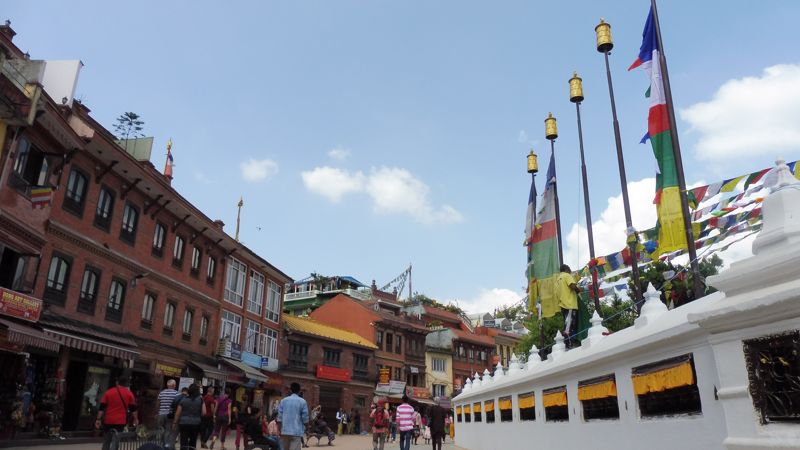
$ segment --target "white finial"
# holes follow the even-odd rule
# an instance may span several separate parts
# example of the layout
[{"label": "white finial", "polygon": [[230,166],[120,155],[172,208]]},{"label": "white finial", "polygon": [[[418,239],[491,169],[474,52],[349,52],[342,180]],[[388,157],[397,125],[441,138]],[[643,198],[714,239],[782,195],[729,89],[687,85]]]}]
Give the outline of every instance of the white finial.
[{"label": "white finial", "polygon": [[503,378],[501,377],[505,376],[504,369],[501,363],[501,362],[498,361],[494,371],[494,379]]},{"label": "white finial", "polygon": [[525,367],[526,370],[532,370],[536,365],[541,364],[541,358],[539,354],[539,350],[536,345],[532,345],[529,354]]},{"label": "white finial", "polygon": [[641,309],[640,316],[635,321],[635,327],[638,328],[644,326],[653,321],[662,314],[669,311],[668,310],[667,306],[661,301],[660,292],[653,287],[652,283],[648,283],[648,288],[644,295],[645,297],[645,302]]},{"label": "white finial", "polygon": [[596,310],[590,320],[592,324],[588,331],[587,338],[582,340],[581,347],[586,348],[598,342],[608,333],[608,329],[602,325],[602,319]]},{"label": "white finial", "polygon": [[476,386],[482,386],[483,384],[482,380],[478,372],[475,372],[473,379],[473,385]]},{"label": "white finial", "polygon": [[469,377],[466,377],[462,391],[467,391],[471,390],[472,386],[472,382]]},{"label": "white finial", "polygon": [[484,371],[483,376],[483,382],[484,384],[491,383],[493,380],[493,378],[488,368],[487,367]]},{"label": "white finial", "polygon": [[784,187],[798,185],[800,182],[791,172],[790,168],[786,163],[784,159],[780,158],[776,162],[776,172],[773,185],[771,187],[773,193],[784,188]]},{"label": "white finial", "polygon": [[514,353],[512,353],[510,360],[508,371],[508,375],[513,375],[519,372],[521,368],[520,367],[519,360],[518,356]]},{"label": "white finial", "polygon": [[566,351],[566,347],[564,343],[564,338],[560,331],[556,331],[555,342],[552,347],[552,350],[548,358],[549,361],[553,361],[563,355]]}]

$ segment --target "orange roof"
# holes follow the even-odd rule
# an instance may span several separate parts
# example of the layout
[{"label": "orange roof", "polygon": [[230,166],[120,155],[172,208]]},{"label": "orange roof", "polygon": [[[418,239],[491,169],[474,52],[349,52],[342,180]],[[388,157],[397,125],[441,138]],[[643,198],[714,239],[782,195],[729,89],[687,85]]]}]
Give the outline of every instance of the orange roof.
[{"label": "orange roof", "polygon": [[489,336],[476,334],[461,330],[453,329],[453,332],[456,336],[458,340],[491,347],[494,347],[495,344],[493,339]]},{"label": "orange roof", "polygon": [[284,323],[287,328],[293,331],[316,336],[344,343],[355,345],[372,349],[377,349],[377,346],[355,333],[343,329],[320,323],[312,319],[293,316],[287,314],[282,316]]},{"label": "orange roof", "polygon": [[461,322],[461,318],[458,314],[442,309],[429,306],[424,306],[425,314],[431,317],[444,320],[451,322],[457,323]]}]

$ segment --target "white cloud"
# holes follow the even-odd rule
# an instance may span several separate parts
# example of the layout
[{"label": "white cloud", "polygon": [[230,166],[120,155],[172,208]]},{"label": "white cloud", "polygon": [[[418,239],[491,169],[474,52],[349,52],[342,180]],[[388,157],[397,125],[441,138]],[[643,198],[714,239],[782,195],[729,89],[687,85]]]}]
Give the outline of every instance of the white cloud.
[{"label": "white cloud", "polygon": [[[600,215],[598,220],[593,221],[593,231],[596,255],[601,256],[618,251],[624,248],[626,241],[626,224],[622,199],[622,194],[607,199],[607,205]],[[627,183],[631,207],[631,211],[633,226],[638,230],[648,229],[655,225],[657,218],[656,208],[653,202],[655,191],[655,178],[647,178],[642,180]],[[562,228],[565,234],[564,245],[564,260],[571,268],[576,269],[584,266],[589,261],[588,238],[584,219],[582,223],[574,223],[570,229]]]},{"label": "white cloud", "polygon": [[344,170],[325,166],[326,167],[317,167],[310,171],[302,172],[301,177],[306,188],[313,193],[323,196],[332,202],[337,203],[341,200],[343,196],[349,193],[363,191],[364,187],[364,174],[360,172],[350,173]]},{"label": "white cloud", "polygon": [[524,130],[520,130],[518,136],[518,142],[521,143],[528,143],[529,139],[529,137],[526,131]]},{"label": "white cloud", "polygon": [[351,150],[340,146],[338,146],[328,151],[328,156],[333,159],[340,161],[346,160],[351,154]]},{"label": "white cloud", "polygon": [[424,224],[443,223],[457,223],[463,221],[463,215],[451,205],[434,206],[429,197],[430,187],[405,169],[384,167],[372,169],[368,176],[359,171],[353,172],[327,166],[315,168],[301,173],[304,184],[309,191],[324,197],[335,203],[340,201],[346,194],[360,192],[370,196],[375,214],[396,214],[407,215]]},{"label": "white cloud", "polygon": [[240,164],[241,173],[243,178],[247,181],[252,182],[259,182],[265,180],[278,172],[278,164],[270,159],[257,160],[251,157],[249,160]]},{"label": "white cloud", "polygon": [[510,289],[504,288],[493,288],[491,289],[481,288],[477,296],[471,299],[458,301],[458,305],[468,313],[483,313],[488,312],[493,313],[495,309],[504,306],[510,306],[519,302],[526,295]]},{"label": "white cloud", "polygon": [[800,104],[800,64],[785,64],[767,67],[761,76],[729,80],[721,86],[710,101],[698,103],[680,111],[681,118],[690,124],[690,131],[699,133],[696,149],[699,159],[715,161],[735,161],[737,156],[755,156],[760,155],[779,156],[784,152],[800,150]]}]

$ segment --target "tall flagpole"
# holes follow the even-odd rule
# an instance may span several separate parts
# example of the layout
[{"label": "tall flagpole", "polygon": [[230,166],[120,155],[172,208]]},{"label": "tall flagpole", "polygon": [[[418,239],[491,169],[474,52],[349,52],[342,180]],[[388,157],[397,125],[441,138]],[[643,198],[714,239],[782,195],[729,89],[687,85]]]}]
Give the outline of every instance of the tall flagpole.
[{"label": "tall flagpole", "polygon": [[584,148],[580,110],[581,103],[584,99],[582,85],[582,80],[574,71],[573,76],[569,81],[570,91],[570,101],[576,104],[577,122],[581,165],[585,212],[589,246],[590,260],[589,266],[592,279],[592,290],[594,297],[595,310],[600,316],[600,306],[598,280],[596,265],[590,202],[589,196],[588,179],[584,153]]},{"label": "tall flagpole", "polygon": [[[636,232],[633,228],[629,199],[627,188],[627,184],[619,125],[617,117],[612,80],[608,55],[613,47],[613,42],[610,29],[610,25],[601,19],[600,23],[595,28],[596,34],[597,50],[604,54],[613,121],[613,125],[620,178],[626,224],[626,233],[630,236],[636,237]],[[638,258],[638,249],[636,244],[636,240],[632,243],[628,243],[631,256],[631,274],[633,281],[633,299],[636,303],[641,299],[639,281]]]},{"label": "tall flagpole", "polygon": [[[554,174],[555,182],[553,183],[554,199],[556,218],[556,224],[559,259],[559,266],[564,263],[561,227],[560,212],[559,200],[557,187],[558,183],[558,177],[556,176],[555,163],[554,164]],[[551,159],[555,160],[554,149],[554,143],[558,136],[556,120],[550,112],[547,119],[545,119],[545,137],[551,142]],[[550,180],[546,180],[546,184],[550,182]]]},{"label": "tall flagpole", "polygon": [[[535,229],[536,217],[537,212],[535,202],[528,218],[530,223],[528,241],[528,282],[529,304],[534,300],[531,298],[530,283],[533,276],[531,265],[533,256],[532,253],[532,245],[533,234]],[[527,172],[531,174],[532,182],[533,203],[536,199],[535,184],[535,177],[538,170],[538,162],[537,157],[532,148],[527,157]],[[545,337],[541,312],[541,305],[538,306],[538,318],[540,349],[544,349],[544,341]]]},{"label": "tall flagpole", "polygon": [[673,152],[680,194],[681,208],[687,243],[687,247],[693,279],[693,288],[695,300],[702,297],[704,293],[697,257],[694,236],[690,217],[684,172],[674,110],[674,106],[668,72],[657,9],[656,0],[651,0],[651,4],[657,37],[659,53],[659,60],[664,87],[664,91],[668,113]]}]

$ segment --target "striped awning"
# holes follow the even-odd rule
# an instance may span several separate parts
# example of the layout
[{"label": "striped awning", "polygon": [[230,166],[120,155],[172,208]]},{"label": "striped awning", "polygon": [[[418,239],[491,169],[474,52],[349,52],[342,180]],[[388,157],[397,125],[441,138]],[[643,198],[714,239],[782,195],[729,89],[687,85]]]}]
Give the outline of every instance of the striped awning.
[{"label": "striped awning", "polygon": [[262,372],[239,361],[224,357],[220,360],[235,368],[242,372],[247,379],[253,380],[257,382],[267,382],[268,378]]},{"label": "striped awning", "polygon": [[47,336],[41,331],[33,327],[1,319],[0,324],[7,328],[8,340],[13,343],[22,345],[26,345],[39,348],[57,353],[60,348],[60,343]]},{"label": "striped awning", "polygon": [[140,354],[132,348],[114,345],[60,331],[44,328],[44,334],[64,346],[84,351],[101,354],[122,359],[134,359]]}]

